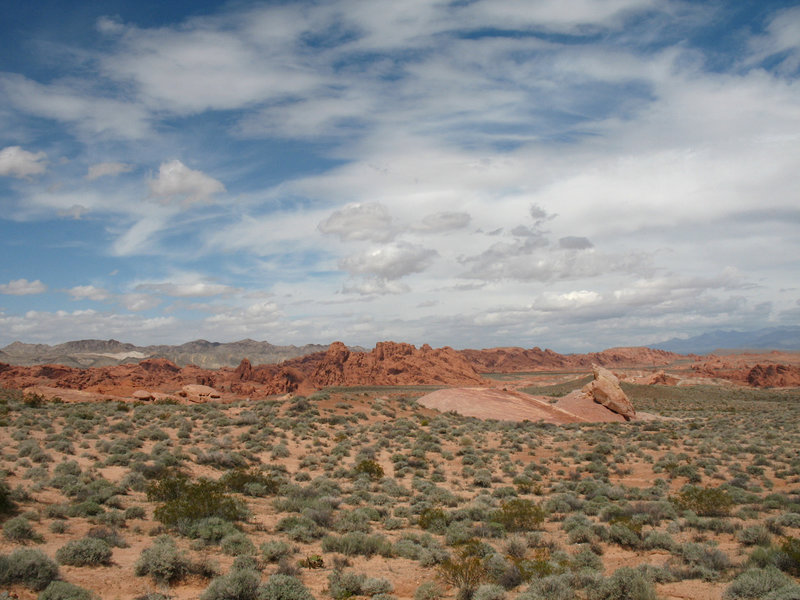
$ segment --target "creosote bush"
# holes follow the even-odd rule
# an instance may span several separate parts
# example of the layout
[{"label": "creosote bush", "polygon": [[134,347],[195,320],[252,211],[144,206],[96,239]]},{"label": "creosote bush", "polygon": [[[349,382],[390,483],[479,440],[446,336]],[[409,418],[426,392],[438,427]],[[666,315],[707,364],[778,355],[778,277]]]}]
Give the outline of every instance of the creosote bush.
[{"label": "creosote bush", "polygon": [[61,564],[75,566],[88,566],[107,565],[111,563],[112,551],[109,545],[102,539],[89,537],[70,541],[56,552],[56,560]]},{"label": "creosote bush", "polygon": [[62,581],[53,581],[39,594],[37,600],[99,600],[98,596],[83,588],[68,582]]},{"label": "creosote bush", "polygon": [[172,584],[184,578],[189,571],[190,563],[183,553],[178,549],[174,540],[168,536],[159,536],[153,545],[143,550],[135,566],[135,575],[140,576],[149,575],[156,584]]},{"label": "creosote bush", "polygon": [[8,556],[0,555],[0,584],[22,584],[35,591],[43,590],[54,580],[58,578],[59,574],[58,566],[46,555],[38,549],[21,548],[15,550]]},{"label": "creosote bush", "polygon": [[184,476],[169,474],[150,485],[147,490],[148,500],[165,502],[154,511],[154,517],[169,527],[185,528],[195,521],[214,516],[227,521],[239,521],[247,518],[248,512],[242,502],[226,494],[226,487],[224,483],[201,478],[193,482]]},{"label": "creosote bush", "polygon": [[677,495],[672,498],[673,503],[681,509],[686,510],[690,510],[700,516],[714,517],[727,516],[730,512],[733,505],[734,501],[729,492],[723,489],[717,488],[708,488],[690,485],[683,488]]}]

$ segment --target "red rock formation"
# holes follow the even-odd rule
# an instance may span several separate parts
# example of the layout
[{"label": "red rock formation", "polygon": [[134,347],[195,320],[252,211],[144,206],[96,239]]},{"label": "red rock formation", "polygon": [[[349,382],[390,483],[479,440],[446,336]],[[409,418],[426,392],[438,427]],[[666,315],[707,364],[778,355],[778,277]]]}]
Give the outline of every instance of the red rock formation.
[{"label": "red rock formation", "polygon": [[597,365],[593,365],[593,372],[594,379],[585,386],[581,391],[598,403],[629,420],[636,417],[636,413],[633,405],[620,387],[618,378],[613,373],[606,369]]},{"label": "red rock formation", "polygon": [[481,384],[485,382],[466,359],[458,352],[449,347],[434,349],[427,345],[417,349],[412,345],[403,343],[385,342],[378,343],[372,352],[357,353],[351,352],[340,342],[335,342],[330,346],[323,359],[310,375],[309,383],[315,387],[351,385],[409,385],[442,384],[448,385]]},{"label": "red rock formation", "polygon": [[800,367],[789,365],[765,365],[757,364],[747,373],[747,382],[754,387],[796,387],[800,386]]},{"label": "red rock formation", "polygon": [[512,347],[477,350],[462,350],[461,354],[481,373],[506,373],[553,369],[576,369],[589,368],[594,364],[608,367],[641,366],[661,366],[669,364],[683,357],[674,353],[642,347],[638,348],[614,348],[595,353],[562,355],[548,349],[542,350],[537,347],[530,349]]}]

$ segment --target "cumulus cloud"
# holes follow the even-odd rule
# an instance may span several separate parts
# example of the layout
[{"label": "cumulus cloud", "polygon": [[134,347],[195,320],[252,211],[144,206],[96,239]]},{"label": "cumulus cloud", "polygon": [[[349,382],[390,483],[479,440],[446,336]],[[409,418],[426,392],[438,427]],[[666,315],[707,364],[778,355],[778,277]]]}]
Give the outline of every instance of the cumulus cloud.
[{"label": "cumulus cloud", "polygon": [[0,294],[15,295],[31,295],[44,293],[48,287],[39,280],[30,281],[23,278],[21,279],[13,280],[6,284],[0,284]]},{"label": "cumulus cloud", "polygon": [[113,176],[132,171],[133,166],[128,164],[117,162],[105,162],[92,165],[88,168],[87,174],[85,177],[87,180],[92,181],[102,177]]},{"label": "cumulus cloud", "polygon": [[128,293],[126,294],[122,294],[117,297],[118,302],[128,310],[136,312],[151,309],[161,304],[161,300],[154,295],[141,293]]},{"label": "cumulus cloud", "polygon": [[419,231],[436,233],[441,232],[462,229],[468,226],[471,220],[471,216],[467,212],[444,211],[427,215],[420,221],[413,225],[413,229]]},{"label": "cumulus cloud", "polygon": [[235,289],[227,285],[215,283],[207,281],[188,281],[190,282],[174,283],[170,282],[158,283],[143,283],[136,286],[136,290],[154,292],[173,297],[182,297],[186,298],[215,296],[233,293]]},{"label": "cumulus cloud", "polygon": [[175,158],[160,165],[158,176],[152,179],[148,183],[151,195],[165,204],[180,203],[185,206],[197,203],[209,202],[214,195],[226,191],[222,183],[200,171],[191,169]]},{"label": "cumulus cloud", "polygon": [[68,294],[72,297],[73,300],[82,300],[86,299],[96,301],[104,301],[109,299],[111,295],[108,291],[103,288],[92,285],[85,285],[83,286],[76,286],[67,290]]},{"label": "cumulus cloud", "polygon": [[585,237],[571,236],[566,236],[559,239],[559,246],[564,249],[577,250],[583,250],[593,248],[593,245],[589,239]]},{"label": "cumulus cloud", "polygon": [[352,274],[370,275],[389,280],[399,279],[407,275],[423,271],[429,267],[438,254],[435,250],[404,242],[398,242],[369,250],[365,252],[347,257],[341,260],[340,267]]},{"label": "cumulus cloud", "polygon": [[408,293],[410,290],[409,286],[401,282],[395,281],[389,281],[379,278],[369,278],[364,280],[347,282],[342,289],[344,293],[364,295],[364,296],[375,295],[399,294]]},{"label": "cumulus cloud", "polygon": [[46,154],[42,152],[33,153],[25,150],[18,146],[10,146],[0,150],[0,176],[9,176],[17,178],[30,179],[32,176],[44,173],[46,169]]},{"label": "cumulus cloud", "polygon": [[333,212],[329,217],[319,223],[318,228],[322,233],[335,235],[344,240],[364,240],[378,242],[390,241],[395,237],[397,232],[393,225],[393,220],[387,208],[381,204],[372,202],[373,203],[353,203]]}]

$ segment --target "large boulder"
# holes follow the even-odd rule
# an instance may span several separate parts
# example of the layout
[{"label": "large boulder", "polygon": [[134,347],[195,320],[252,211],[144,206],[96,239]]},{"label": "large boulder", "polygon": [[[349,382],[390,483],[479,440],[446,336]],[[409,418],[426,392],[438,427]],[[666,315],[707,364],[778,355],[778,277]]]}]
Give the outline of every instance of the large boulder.
[{"label": "large boulder", "polygon": [[621,415],[627,420],[635,418],[636,414],[633,405],[621,388],[617,377],[610,371],[598,365],[593,365],[593,375],[594,379],[581,390],[596,402],[604,406],[614,412]]}]

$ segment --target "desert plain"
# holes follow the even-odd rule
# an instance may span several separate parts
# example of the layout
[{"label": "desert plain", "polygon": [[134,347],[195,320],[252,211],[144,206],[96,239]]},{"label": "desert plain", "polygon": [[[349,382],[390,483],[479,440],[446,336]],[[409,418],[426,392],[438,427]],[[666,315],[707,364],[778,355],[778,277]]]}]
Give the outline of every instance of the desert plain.
[{"label": "desert plain", "polygon": [[[274,364],[253,365],[244,355],[236,367],[202,368],[151,356],[104,367],[0,364],[0,469],[3,474],[0,597],[28,599],[266,599],[563,600],[800,598],[800,354],[787,352],[700,356],[627,348],[568,357],[536,348],[460,351],[386,342],[367,352],[339,344]],[[597,390],[602,378],[610,379],[617,402]]]}]

